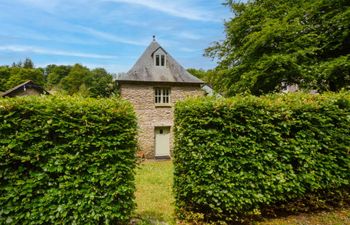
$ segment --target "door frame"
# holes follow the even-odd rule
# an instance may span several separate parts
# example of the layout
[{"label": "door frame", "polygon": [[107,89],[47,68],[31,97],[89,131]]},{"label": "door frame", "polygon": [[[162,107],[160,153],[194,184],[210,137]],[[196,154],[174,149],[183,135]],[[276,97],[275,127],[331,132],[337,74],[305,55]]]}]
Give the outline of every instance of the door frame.
[{"label": "door frame", "polygon": [[[154,153],[155,159],[170,159],[171,151],[170,145],[171,141],[171,126],[155,126],[154,129]],[[162,129],[160,128],[165,128],[169,130],[169,140],[168,144],[169,148],[169,155],[161,156],[157,156],[157,150],[156,152],[157,144],[157,139],[156,135],[157,137],[156,130],[158,129]]]}]

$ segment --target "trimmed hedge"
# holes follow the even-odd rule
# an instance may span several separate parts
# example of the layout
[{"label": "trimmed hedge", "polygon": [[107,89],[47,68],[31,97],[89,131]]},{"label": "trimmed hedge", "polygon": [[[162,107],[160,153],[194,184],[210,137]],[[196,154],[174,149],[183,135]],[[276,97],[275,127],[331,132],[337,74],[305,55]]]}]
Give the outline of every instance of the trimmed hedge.
[{"label": "trimmed hedge", "polygon": [[135,206],[134,201],[134,169],[136,165],[135,155],[136,147],[136,119],[131,104],[118,99],[107,99],[99,100],[70,97],[25,97],[25,98],[0,99],[0,224],[119,224],[128,221],[131,213]]},{"label": "trimmed hedge", "polygon": [[175,142],[174,159],[175,169],[174,188],[177,213],[180,218],[201,218],[205,220],[222,220],[243,222],[261,216],[314,210],[348,204],[350,199],[350,93],[315,95],[297,93],[258,97],[251,96],[217,100],[209,98],[192,99],[176,104],[175,115]]}]

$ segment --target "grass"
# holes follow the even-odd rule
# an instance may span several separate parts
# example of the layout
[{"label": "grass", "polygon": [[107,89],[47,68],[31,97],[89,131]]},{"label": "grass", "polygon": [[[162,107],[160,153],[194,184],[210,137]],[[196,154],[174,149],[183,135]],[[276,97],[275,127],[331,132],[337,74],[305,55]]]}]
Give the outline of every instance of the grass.
[{"label": "grass", "polygon": [[174,224],[174,199],[172,194],[173,176],[173,165],[171,161],[148,161],[142,163],[136,171],[136,200],[137,206],[136,213],[136,217],[141,219],[140,224],[162,224],[162,222],[169,224]]},{"label": "grass", "polygon": [[322,212],[306,214],[295,215],[282,218],[270,219],[260,223],[257,224],[262,225],[350,225],[350,210],[349,208],[347,209],[340,209],[330,212]]},{"label": "grass", "polygon": [[[173,165],[171,161],[148,161],[142,163],[136,171],[136,197],[137,209],[136,211],[137,225],[148,225],[175,224],[174,211],[174,199],[172,193],[173,171]],[[267,219],[264,221],[254,223],[257,225],[350,225],[350,208],[345,209],[340,209],[329,212],[323,212],[306,214],[294,215],[286,217],[273,219]]]}]

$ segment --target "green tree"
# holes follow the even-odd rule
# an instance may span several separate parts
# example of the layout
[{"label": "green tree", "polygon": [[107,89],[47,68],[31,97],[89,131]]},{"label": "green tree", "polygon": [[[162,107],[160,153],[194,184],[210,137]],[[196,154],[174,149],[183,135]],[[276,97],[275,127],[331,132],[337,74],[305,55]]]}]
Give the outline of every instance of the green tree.
[{"label": "green tree", "polygon": [[115,83],[111,74],[107,73],[106,69],[100,68],[96,68],[91,71],[93,79],[92,78],[92,82],[90,85],[90,96],[93,97],[108,97],[113,93],[114,93],[116,88]]},{"label": "green tree", "polygon": [[231,95],[238,93],[246,92],[258,95],[280,90],[280,86],[283,81],[289,84],[298,84],[302,87],[312,89],[337,91],[342,88],[350,88],[350,1],[346,0],[254,0],[244,3],[227,0],[226,5],[232,9],[234,17],[225,23],[226,38],[223,42],[218,42],[206,49],[206,55],[218,59],[220,63],[216,69],[215,85],[221,92]]},{"label": "green tree", "polygon": [[33,69],[34,68],[34,64],[30,58],[26,58],[24,62],[23,63],[22,67],[24,68]]},{"label": "green tree", "polygon": [[6,66],[1,66],[0,69],[0,91],[5,91],[7,88],[6,83],[9,78],[11,74],[10,68]]},{"label": "green tree", "polygon": [[191,74],[204,81],[205,80],[206,80],[207,75],[207,71],[206,71],[202,69],[198,69],[190,68],[186,70]]},{"label": "green tree", "polygon": [[79,64],[75,64],[71,69],[68,75],[61,80],[59,86],[65,91],[69,94],[73,94],[78,93],[80,88],[83,84],[85,87],[87,82],[88,84],[91,79],[92,75],[89,69]]},{"label": "green tree", "polygon": [[45,80],[43,72],[39,69],[31,69],[15,67],[12,67],[10,70],[10,76],[5,85],[6,89],[9,89],[18,85],[26,81],[31,80],[35,83],[39,85],[43,86],[45,82]]},{"label": "green tree", "polygon": [[52,65],[48,65],[45,69],[45,71],[47,75],[47,87],[50,88],[51,88],[59,84],[62,79],[68,75],[71,69],[71,66],[59,65],[59,66],[51,64]]},{"label": "green tree", "polygon": [[115,90],[115,86],[112,75],[108,73],[105,69],[99,68],[91,70],[79,64],[75,64],[70,70],[69,74],[61,80],[59,86],[69,94],[79,94],[86,97],[109,97]]}]

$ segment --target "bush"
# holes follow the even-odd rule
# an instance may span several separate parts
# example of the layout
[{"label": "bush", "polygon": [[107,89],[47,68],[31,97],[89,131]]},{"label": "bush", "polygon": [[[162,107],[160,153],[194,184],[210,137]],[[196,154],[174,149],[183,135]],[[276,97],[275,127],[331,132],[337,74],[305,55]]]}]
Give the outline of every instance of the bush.
[{"label": "bush", "polygon": [[177,103],[175,111],[175,148],[174,153],[175,175],[174,185],[177,213],[180,218],[188,217],[203,218],[207,220],[222,220],[243,222],[261,215],[265,216],[277,213],[290,213],[315,210],[350,203],[350,93],[314,95],[300,94],[276,95],[261,97],[239,97],[216,100],[208,98],[192,99]]},{"label": "bush", "polygon": [[67,97],[27,97],[23,98],[0,99],[0,224],[117,224],[127,222],[134,207],[134,175],[136,143],[135,139],[136,127],[136,121],[134,113],[130,104],[118,99],[110,99],[98,100]]}]

